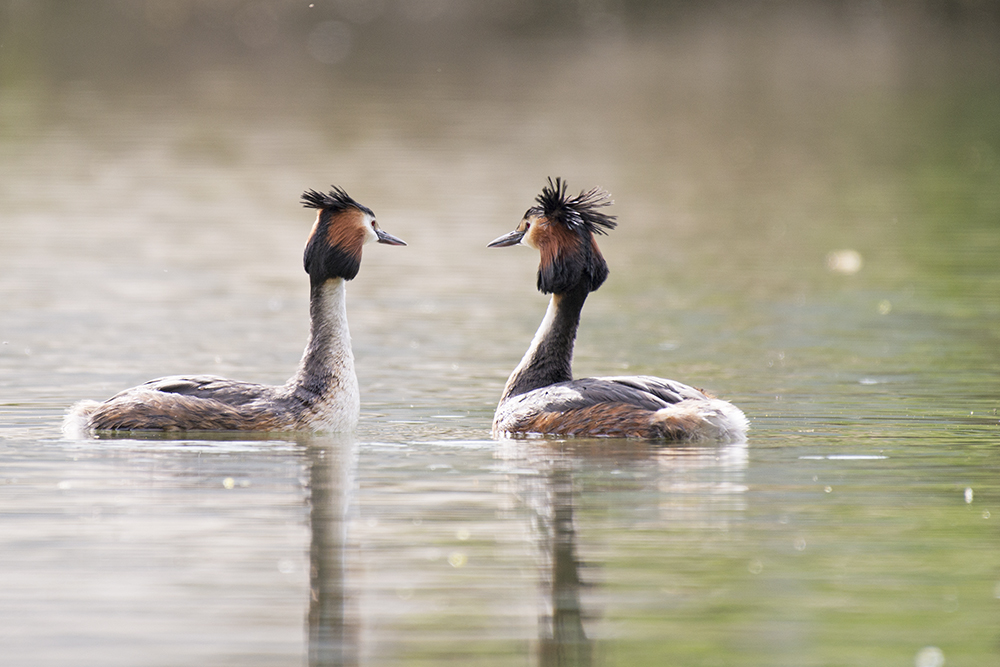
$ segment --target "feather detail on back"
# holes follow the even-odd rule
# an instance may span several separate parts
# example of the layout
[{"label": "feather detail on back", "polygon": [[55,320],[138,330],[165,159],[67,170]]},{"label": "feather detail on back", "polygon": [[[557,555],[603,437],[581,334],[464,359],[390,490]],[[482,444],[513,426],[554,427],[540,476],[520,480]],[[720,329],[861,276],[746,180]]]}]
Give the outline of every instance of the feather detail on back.
[{"label": "feather detail on back", "polygon": [[504,401],[498,408],[494,420],[494,434],[536,433],[594,437],[636,437],[691,441],[701,440],[736,441],[742,438],[747,426],[746,418],[730,404],[713,398],[698,389],[677,382],[649,376],[587,378],[560,383],[537,389]]}]

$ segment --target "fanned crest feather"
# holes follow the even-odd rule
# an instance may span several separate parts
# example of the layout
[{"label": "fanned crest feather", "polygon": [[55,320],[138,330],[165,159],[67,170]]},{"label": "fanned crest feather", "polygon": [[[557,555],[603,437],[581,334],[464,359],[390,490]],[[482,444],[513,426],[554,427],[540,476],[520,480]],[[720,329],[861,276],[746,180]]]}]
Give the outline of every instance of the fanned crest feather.
[{"label": "fanned crest feather", "polygon": [[598,209],[614,204],[608,192],[596,187],[571,198],[567,195],[567,183],[558,177],[554,180],[550,177],[547,184],[536,198],[537,206],[529,209],[528,214],[541,214],[553,221],[556,221],[577,232],[585,231],[594,234],[604,234],[617,226],[616,216],[607,214]]},{"label": "fanned crest feather", "polygon": [[313,208],[336,213],[353,207],[374,217],[373,211],[367,207],[359,203],[347,194],[345,190],[337,186],[331,186],[329,193],[324,193],[311,189],[307,190],[303,193],[301,201],[305,208]]}]

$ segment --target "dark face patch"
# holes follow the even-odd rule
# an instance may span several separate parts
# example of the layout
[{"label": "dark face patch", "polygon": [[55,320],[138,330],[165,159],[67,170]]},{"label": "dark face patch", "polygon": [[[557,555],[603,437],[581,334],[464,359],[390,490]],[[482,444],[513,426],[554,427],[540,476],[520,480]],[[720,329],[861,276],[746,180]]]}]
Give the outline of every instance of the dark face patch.
[{"label": "dark face patch", "polygon": [[598,289],[608,276],[609,270],[593,236],[587,232],[578,232],[560,224],[553,224],[546,218],[539,218],[531,232],[531,239],[541,253],[537,279],[537,286],[540,292],[560,294],[572,291],[582,286],[591,291]]},{"label": "dark face patch", "polygon": [[367,232],[364,226],[364,213],[357,209],[351,208],[335,214],[325,211],[320,212],[306,245],[303,257],[305,270],[310,276],[312,284],[318,284],[333,278],[353,279],[359,271],[363,246]]}]

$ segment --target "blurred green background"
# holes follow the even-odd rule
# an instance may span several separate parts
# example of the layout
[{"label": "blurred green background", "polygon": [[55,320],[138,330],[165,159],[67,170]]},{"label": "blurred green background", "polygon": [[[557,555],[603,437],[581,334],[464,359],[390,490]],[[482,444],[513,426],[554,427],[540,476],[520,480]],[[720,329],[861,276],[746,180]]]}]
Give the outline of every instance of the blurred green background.
[{"label": "blurred green background", "polygon": [[[714,2],[375,0],[166,2],[0,0],[0,590],[0,656],[25,664],[287,664],[307,659],[305,617],[317,604],[307,573],[318,567],[329,573],[335,617],[359,664],[561,664],[551,604],[565,592],[585,638],[575,664],[806,665],[981,665],[997,663],[1000,348],[1000,2],[968,1]],[[487,250],[484,244],[513,228],[549,176],[563,176],[573,190],[599,185],[611,191],[621,226],[600,241],[612,274],[584,309],[575,364],[576,376],[647,372],[702,386],[742,407],[753,423],[748,444],[674,449],[624,441],[490,441],[495,400],[545,310],[534,286],[537,255],[522,248]],[[342,441],[66,441],[58,428],[75,399],[99,399],[156,376],[198,372],[279,384],[292,372],[306,336],[307,289],[300,254],[312,217],[297,204],[303,189],[342,185],[409,247],[368,247],[347,304],[363,399],[360,432]],[[584,584],[560,591],[556,583],[575,552]],[[331,547],[310,561],[310,539]]]}]

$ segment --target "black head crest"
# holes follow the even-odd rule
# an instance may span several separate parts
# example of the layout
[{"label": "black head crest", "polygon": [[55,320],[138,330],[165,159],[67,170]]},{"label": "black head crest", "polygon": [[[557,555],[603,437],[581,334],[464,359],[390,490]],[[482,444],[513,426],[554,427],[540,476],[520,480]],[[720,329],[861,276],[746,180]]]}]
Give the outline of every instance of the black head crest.
[{"label": "black head crest", "polygon": [[331,186],[329,193],[324,193],[311,189],[304,191],[301,201],[304,207],[313,208],[332,213],[338,213],[350,207],[355,208],[373,217],[374,214],[372,210],[356,201],[341,188],[337,186]]},{"label": "black head crest", "polygon": [[528,210],[528,214],[542,214],[552,222],[557,222],[576,232],[587,232],[591,234],[606,234],[608,230],[617,227],[616,216],[603,213],[600,209],[613,204],[609,194],[605,191],[595,187],[572,198],[567,195],[567,183],[557,176],[554,182],[550,176],[548,183],[536,199],[538,205]]}]

